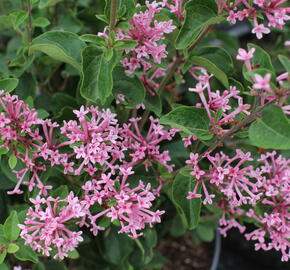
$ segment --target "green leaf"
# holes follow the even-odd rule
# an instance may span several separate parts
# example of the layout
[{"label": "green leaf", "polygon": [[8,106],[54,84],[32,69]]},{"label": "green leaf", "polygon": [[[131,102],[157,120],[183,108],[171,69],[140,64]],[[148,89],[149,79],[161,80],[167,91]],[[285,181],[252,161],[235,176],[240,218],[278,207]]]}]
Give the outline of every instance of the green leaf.
[{"label": "green leaf", "polygon": [[85,34],[81,36],[80,35],[80,39],[85,42],[93,43],[98,44],[102,46],[106,46],[106,40],[102,37],[97,35],[91,34]]},{"label": "green leaf", "polygon": [[73,250],[68,252],[68,257],[71,259],[78,259],[80,256],[77,250],[75,249]]},{"label": "green leaf", "polygon": [[263,49],[257,45],[253,44],[249,43],[251,44],[248,44],[248,49],[254,48],[256,49],[254,55],[254,56],[251,60],[251,64],[252,66],[256,66],[256,64],[258,68],[264,68],[269,70],[273,73],[275,74],[275,70],[272,64],[271,58],[270,57],[268,53]]},{"label": "green leaf", "polygon": [[278,57],[281,63],[284,67],[286,71],[290,74],[290,62],[289,58],[283,55],[279,55]]},{"label": "green leaf", "polygon": [[194,184],[191,177],[187,177],[179,173],[175,178],[173,183],[172,192],[172,197],[178,212],[183,222],[186,226],[190,230],[195,228],[199,222],[201,206],[201,199],[199,198],[190,199],[190,200],[186,198],[189,192],[194,189]]},{"label": "green leaf", "polygon": [[19,80],[15,78],[7,78],[9,79],[4,79],[0,80],[0,90],[5,90],[3,91],[9,92],[13,91],[17,86],[19,82]]},{"label": "green leaf", "polygon": [[193,64],[203,67],[210,73],[214,74],[217,79],[227,88],[229,87],[229,84],[228,79],[226,74],[213,63],[207,59],[203,57],[197,56],[194,56],[190,57],[190,62],[191,60]]},{"label": "green leaf", "polygon": [[42,9],[52,6],[53,6],[62,1],[64,0],[40,0],[39,4],[39,8]]},{"label": "green leaf", "polygon": [[18,241],[19,249],[14,255],[18,260],[25,261],[30,261],[34,263],[38,263],[38,258],[36,254],[32,249],[30,246],[27,246],[25,245],[23,240]]},{"label": "green leaf", "polygon": [[12,254],[18,251],[19,250],[19,246],[16,244],[12,243],[11,242],[8,246],[7,252],[11,254]]},{"label": "green leaf", "polygon": [[48,117],[50,115],[46,110],[42,109],[37,109],[37,114],[40,119],[44,119]]},{"label": "green leaf", "polygon": [[115,42],[114,47],[116,49],[120,49],[124,50],[127,49],[131,49],[135,48],[138,44],[139,43],[133,40],[119,40]]},{"label": "green leaf", "polygon": [[[4,261],[7,254],[7,250],[5,248],[0,254],[0,263],[1,265]],[[1,249],[1,244],[0,247]]]},{"label": "green leaf", "polygon": [[212,24],[220,22],[225,19],[222,17],[217,17],[216,4],[211,0],[190,0],[185,6],[186,15],[185,17],[185,21],[178,35],[176,42],[176,49],[184,49],[191,45],[198,37],[204,28]]},{"label": "green leaf", "polygon": [[[5,263],[1,263],[0,266],[0,270],[10,270],[11,268]],[[1,260],[0,259],[0,261],[1,261]]]},{"label": "green leaf", "polygon": [[82,97],[93,102],[96,102],[96,100],[100,100],[104,104],[107,98],[111,95],[112,91],[113,83],[113,79],[112,72],[114,67],[113,58],[110,62],[106,60],[103,51],[93,46],[89,46],[83,50],[82,57],[82,70],[81,74],[82,80],[80,88],[80,92]]},{"label": "green leaf", "polygon": [[54,198],[60,197],[58,198],[63,199],[64,199],[68,197],[69,194],[68,187],[64,185],[62,185],[56,189],[52,191],[50,195]]},{"label": "green leaf", "polygon": [[123,67],[119,66],[114,69],[113,74],[113,93],[116,97],[119,93],[125,95],[126,104],[127,103],[129,108],[133,108],[138,104],[139,104],[143,103],[145,96],[146,91],[142,82],[136,76],[132,77],[130,77],[125,74],[125,70]]},{"label": "green leaf", "polygon": [[4,229],[4,227],[1,223],[0,225],[0,244],[8,244],[9,242],[5,236]]},{"label": "green leaf", "polygon": [[16,211],[12,211],[8,218],[6,220],[3,227],[4,232],[5,236],[8,240],[13,241],[17,240],[18,237],[20,233],[20,229],[18,226],[19,222],[18,218],[17,213]]},{"label": "green leaf", "polygon": [[49,25],[50,25],[50,21],[47,18],[43,17],[39,17],[35,19],[34,18],[32,25],[35,27],[45,27]]},{"label": "green leaf", "polygon": [[160,118],[160,124],[170,125],[170,126],[181,130],[190,135],[193,135],[197,137],[202,140],[207,140],[211,139],[213,135],[209,131],[209,119],[205,109],[188,106],[180,106],[175,109],[169,113]]},{"label": "green leaf", "polygon": [[0,155],[4,155],[8,153],[10,151],[8,149],[4,148],[0,148]]},{"label": "green leaf", "polygon": [[155,93],[155,95],[153,96],[147,91],[146,90],[145,97],[144,101],[145,109],[153,112],[159,117],[161,115],[162,109],[162,105],[161,100],[159,94]]},{"label": "green leaf", "polygon": [[215,227],[208,223],[201,223],[197,226],[196,231],[201,240],[207,242],[212,242],[215,236]]},{"label": "green leaf", "polygon": [[117,229],[115,229],[110,232],[108,236],[104,238],[104,246],[103,250],[104,254],[103,257],[109,262],[117,265],[122,263],[128,257],[132,250],[132,246],[133,242],[132,241],[127,235],[123,234],[119,234],[117,233]]},{"label": "green leaf", "polygon": [[18,29],[28,18],[28,13],[26,11],[20,10],[21,11],[17,11],[11,15],[15,17],[14,22],[13,24],[15,29]]},{"label": "green leaf", "polygon": [[232,58],[228,53],[228,52],[221,47],[213,46],[204,46],[206,47],[202,47],[197,50],[192,53],[194,53],[199,56],[205,58],[211,62],[221,70],[228,76],[232,75],[234,71],[234,67],[233,63]]},{"label": "green leaf", "polygon": [[70,64],[78,70],[82,69],[80,63],[81,56],[81,52],[86,46],[85,42],[79,39],[78,35],[74,33],[63,31],[49,31],[37,37],[32,41],[32,45],[30,48],[29,52],[32,53],[36,51],[40,51],[46,54],[56,60]]},{"label": "green leaf", "polygon": [[76,99],[71,96],[67,94],[63,93],[56,93],[52,96],[51,109],[54,113],[56,113],[60,112],[63,108],[67,106],[71,106],[72,108],[76,108],[78,105]]},{"label": "green leaf", "polygon": [[10,15],[0,15],[0,28],[1,30],[8,29],[13,27],[13,23],[12,16]]},{"label": "green leaf", "polygon": [[46,270],[46,269],[45,265],[41,262],[37,263],[37,264],[33,266],[32,270]]},{"label": "green leaf", "polygon": [[267,149],[288,150],[290,149],[290,123],[288,119],[279,106],[272,105],[264,109],[262,114],[262,118],[253,123],[250,127],[249,131],[249,135],[251,143],[256,146]]},{"label": "green leaf", "polygon": [[10,169],[12,169],[13,170],[17,164],[17,159],[15,155],[13,154],[11,155],[10,156],[8,162]]}]

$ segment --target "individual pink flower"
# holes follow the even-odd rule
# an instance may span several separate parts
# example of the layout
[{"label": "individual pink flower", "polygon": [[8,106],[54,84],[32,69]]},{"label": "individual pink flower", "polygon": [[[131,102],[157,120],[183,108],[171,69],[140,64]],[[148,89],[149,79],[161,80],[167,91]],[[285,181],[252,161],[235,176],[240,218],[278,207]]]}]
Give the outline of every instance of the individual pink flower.
[{"label": "individual pink flower", "polygon": [[265,77],[260,76],[262,75],[256,74],[254,75],[253,80],[254,81],[253,88],[256,89],[261,89],[269,91],[271,90],[270,83],[271,77],[271,73],[270,75],[269,73],[265,75]]},{"label": "individual pink flower", "polygon": [[245,61],[252,59],[254,56],[255,48],[251,48],[248,52],[245,50],[241,48],[238,51],[239,53],[236,58],[238,59],[236,60],[240,60]]},{"label": "individual pink flower", "polygon": [[263,24],[258,24],[260,25],[255,26],[252,31],[253,34],[256,34],[257,38],[260,39],[263,37],[263,34],[268,34],[270,33],[270,29],[265,27]]},{"label": "individual pink flower", "polygon": [[236,58],[238,60],[244,61],[247,69],[248,71],[252,70],[251,64],[250,60],[254,57],[255,48],[251,48],[248,52],[245,50],[241,48],[240,48],[238,52],[239,52]]}]

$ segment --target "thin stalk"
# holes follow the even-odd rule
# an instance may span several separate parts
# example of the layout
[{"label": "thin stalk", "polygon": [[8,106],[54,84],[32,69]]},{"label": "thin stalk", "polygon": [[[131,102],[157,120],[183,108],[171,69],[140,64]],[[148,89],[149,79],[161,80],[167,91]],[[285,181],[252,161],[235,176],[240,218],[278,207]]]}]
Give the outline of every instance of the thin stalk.
[{"label": "thin stalk", "polygon": [[116,29],[115,28],[117,17],[117,10],[118,0],[111,0],[111,4],[110,17],[110,32],[112,32]]}]

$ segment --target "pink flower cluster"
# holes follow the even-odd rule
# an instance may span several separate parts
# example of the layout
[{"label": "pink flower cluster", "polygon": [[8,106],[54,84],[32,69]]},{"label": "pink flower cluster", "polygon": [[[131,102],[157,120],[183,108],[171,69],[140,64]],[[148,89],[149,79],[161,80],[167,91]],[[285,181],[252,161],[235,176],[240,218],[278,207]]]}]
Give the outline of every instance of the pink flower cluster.
[{"label": "pink flower cluster", "polygon": [[[48,167],[57,165],[62,166],[65,174],[79,175],[83,173],[87,173],[92,177],[98,173],[104,172],[109,170],[113,172],[121,165],[124,167],[131,167],[143,162],[147,169],[151,165],[153,160],[163,165],[170,171],[172,171],[172,165],[167,165],[170,160],[168,151],[161,152],[159,144],[165,140],[171,140],[177,131],[173,129],[166,131],[163,126],[159,125],[156,119],[151,118],[151,125],[147,135],[144,139],[138,128],[137,122],[141,119],[131,119],[129,124],[125,124],[121,128],[115,115],[109,110],[99,111],[97,107],[91,107],[86,110],[83,106],[78,110],[73,111],[79,120],[64,121],[63,125],[60,129],[62,137],[58,138],[54,135],[54,131],[59,125],[48,120],[44,120],[38,119],[36,110],[30,110],[26,104],[18,98],[2,91],[0,98],[0,104],[4,110],[1,114],[0,137],[3,142],[1,146],[6,148],[15,154],[15,155],[25,166],[25,168],[14,172],[19,180],[13,191],[8,194],[21,194],[20,185],[23,184],[28,185],[31,192],[35,187],[40,188],[40,193],[46,195],[51,186],[45,186],[38,175],[40,171],[46,171]],[[30,175],[30,181],[24,183],[25,175]],[[131,126],[135,129],[136,133],[130,130]],[[21,152],[19,146],[25,150]],[[126,155],[130,158],[125,159]],[[64,153],[64,150],[69,153]]]},{"label": "pink flower cluster", "polygon": [[[18,160],[25,164],[25,168],[19,171],[14,171],[14,172],[19,180],[13,191],[9,192],[9,194],[21,194],[22,192],[19,188],[26,174],[31,174],[30,181],[25,183],[29,188],[30,192],[35,186],[39,188],[43,194],[47,194],[47,190],[52,188],[49,186],[45,186],[40,179],[38,175],[39,171],[45,171],[46,167],[42,164],[36,161],[43,156],[42,153],[43,148],[50,147],[52,142],[51,140],[53,129],[58,125],[47,120],[43,121],[38,118],[36,110],[30,109],[23,101],[19,100],[17,96],[4,93],[4,91],[0,91],[0,106],[3,108],[4,112],[0,113],[0,138],[3,143],[0,147],[5,148],[12,151]],[[56,152],[52,150],[46,155],[46,159],[50,158],[52,161]],[[47,141],[46,143],[43,142],[43,138],[40,134],[39,126],[43,126],[44,135]],[[25,151],[19,151],[16,144],[22,145]]]},{"label": "pink flower cluster", "polygon": [[76,196],[71,192],[67,198],[62,200],[63,199],[49,197],[45,199],[38,196],[34,199],[29,199],[34,205],[34,207],[29,209],[24,224],[20,224],[19,226],[22,230],[20,235],[25,240],[25,244],[31,246],[33,250],[40,252],[44,255],[48,256],[51,254],[55,253],[54,258],[58,258],[62,259],[68,256],[68,252],[74,250],[83,239],[81,231],[76,232],[69,230],[69,223],[85,215],[84,208]]},{"label": "pink flower cluster", "polygon": [[[201,103],[196,104],[197,107],[204,107],[207,113],[210,120],[210,124],[212,127],[212,133],[217,134],[223,134],[228,131],[222,127],[236,122],[235,119],[238,114],[242,113],[249,114],[250,105],[243,103],[243,99],[239,95],[240,92],[232,85],[229,90],[224,90],[222,93],[218,90],[214,92],[211,89],[210,82],[210,78],[214,75],[209,75],[205,69],[201,67],[194,67],[189,70],[192,75],[198,82],[194,88],[189,88],[189,91],[197,93],[200,97]],[[234,98],[237,102],[237,108],[233,109],[229,104]],[[219,118],[216,117],[220,114]],[[207,92],[207,95],[204,93]]]},{"label": "pink flower cluster", "polygon": [[[254,220],[261,227],[254,231],[244,235],[249,240],[257,240],[258,242],[255,246],[256,250],[260,249],[269,250],[273,248],[282,252],[282,261],[287,261],[290,257],[290,242],[289,242],[290,230],[290,160],[278,155],[275,151],[261,156],[258,161],[262,164],[256,168],[246,163],[253,160],[248,153],[244,154],[241,150],[237,150],[235,156],[231,158],[222,153],[218,153],[214,156],[206,155],[210,165],[208,170],[202,170],[198,163],[198,154],[191,154],[187,163],[193,166],[193,170],[191,173],[195,178],[196,184],[193,191],[189,193],[187,199],[203,197],[198,191],[201,185],[205,198],[202,202],[212,204],[214,197],[218,206],[223,210],[223,214],[220,220],[220,231],[225,237],[228,230],[234,227],[238,228],[242,234],[246,229],[236,219],[242,218],[246,215]],[[243,210],[242,205],[248,205],[247,210]],[[258,210],[262,207],[262,211]]]},{"label": "pink flower cluster", "polygon": [[[258,40],[262,38],[264,34],[269,34],[271,30],[267,27],[274,27],[272,28],[282,29],[286,21],[290,19],[289,12],[290,14],[290,7],[280,7],[282,4],[287,2],[287,0],[253,0],[255,1],[241,0],[232,1],[226,0],[219,0],[219,9],[229,14],[227,20],[236,25],[237,20],[242,21],[246,18],[253,21],[254,27],[251,33],[256,34]],[[266,27],[264,23],[260,22],[260,16],[264,16],[268,22]]]},{"label": "pink flower cluster", "polygon": [[263,195],[261,203],[267,207],[268,211],[259,211],[256,209],[250,209],[247,214],[247,215],[255,220],[261,227],[244,236],[249,240],[254,240],[259,242],[255,244],[255,250],[262,249],[266,250],[275,249],[282,252],[282,261],[288,261],[290,258],[290,181],[290,160],[280,156],[279,157],[275,151],[261,156],[259,161],[263,164],[260,167],[260,172],[263,177],[261,182],[260,191]]},{"label": "pink flower cluster", "polygon": [[[134,185],[127,178],[134,173],[133,167],[142,164],[148,169],[158,163],[165,167],[170,173],[173,169],[173,165],[169,165],[170,160],[169,151],[160,151],[160,143],[167,140],[171,140],[178,130],[174,129],[166,130],[159,124],[157,119],[150,117],[150,127],[145,137],[138,128],[139,118],[132,118],[128,124],[119,125],[116,115],[109,110],[99,111],[97,107],[84,108],[83,106],[78,110],[74,110],[77,120],[64,121],[60,129],[61,136],[55,134],[55,130],[59,125],[50,121],[38,119],[36,110],[30,110],[26,104],[15,96],[1,91],[0,104],[2,106],[0,132],[2,146],[9,150],[24,164],[26,168],[14,172],[19,180],[13,191],[8,194],[21,194],[20,184],[28,185],[30,191],[37,187],[40,193],[36,199],[30,199],[35,207],[29,209],[24,225],[20,226],[22,230],[21,235],[25,240],[26,244],[45,255],[53,254],[54,256],[62,259],[82,241],[81,232],[74,232],[69,229],[72,220],[80,226],[90,227],[94,234],[105,228],[96,224],[100,217],[105,216],[113,222],[118,221],[121,227],[119,233],[128,233],[133,239],[143,234],[138,231],[156,222],[160,222],[160,217],[165,211],[150,211],[152,205],[162,186],[162,181],[157,189],[151,190],[151,184],[145,184],[140,180],[138,184]],[[57,165],[64,170],[64,174],[70,174],[70,177],[81,175],[89,180],[83,184],[83,195],[79,200],[72,193],[64,199],[44,197],[52,186],[45,186],[39,176],[39,171],[45,171],[50,167]],[[23,182],[27,173],[31,177],[29,182]]]},{"label": "pink flower cluster", "polygon": [[[110,173],[101,175],[98,179],[94,179],[85,183],[83,187],[84,193],[84,198],[86,214],[80,224],[82,226],[91,226],[91,230],[95,236],[98,231],[106,229],[104,227],[97,225],[97,221],[104,216],[108,217],[112,222],[119,221],[121,226],[119,233],[128,233],[130,237],[137,238],[143,234],[136,231],[144,229],[146,224],[150,224],[151,227],[153,222],[160,222],[160,216],[165,212],[158,210],[154,212],[150,210],[155,197],[151,191],[151,184],[144,185],[141,180],[136,187],[130,188],[128,181],[127,182],[129,175],[134,174],[131,167],[127,168],[120,168],[118,176]],[[99,205],[101,210],[95,213],[91,212],[91,208]],[[90,224],[86,223],[88,219]]]},{"label": "pink flower cluster", "polygon": [[215,194],[210,194],[205,184],[208,183],[222,194],[229,199],[232,206],[235,207],[245,204],[250,204],[255,205],[260,198],[261,194],[258,192],[258,188],[261,182],[261,176],[259,171],[255,171],[251,165],[245,166],[245,163],[253,160],[250,153],[244,153],[240,150],[237,150],[235,156],[231,158],[224,154],[223,152],[217,153],[213,156],[208,154],[206,158],[210,165],[209,171],[207,172],[199,167],[198,160],[199,155],[191,153],[190,156],[190,160],[187,160],[187,164],[193,165],[193,171],[190,173],[195,177],[196,183],[193,192],[189,192],[188,199],[203,197],[198,191],[200,184],[202,187],[205,198],[203,201],[204,204],[212,204],[212,199],[215,198]]},{"label": "pink flower cluster", "polygon": [[150,3],[146,1],[147,10],[138,13],[134,15],[131,21],[129,22],[132,28],[126,31],[126,33],[119,32],[118,39],[124,39],[137,41],[138,45],[133,49],[127,51],[127,53],[131,53],[131,56],[122,60],[122,64],[132,73],[137,69],[142,67],[145,72],[151,68],[152,64],[147,60],[152,59],[154,63],[160,64],[162,58],[166,58],[167,54],[166,45],[157,43],[165,39],[164,35],[172,32],[176,27],[172,24],[172,20],[166,21],[160,21],[154,20],[155,15],[161,12],[162,8],[165,6],[164,2],[160,2],[154,1]]},{"label": "pink flower cluster", "polygon": [[[276,79],[276,84],[280,87],[279,94],[275,89],[275,85],[271,84],[271,80],[272,74],[268,73],[264,76],[258,74],[254,74],[253,79],[252,94],[261,96],[261,105],[264,105],[266,101],[270,101],[274,99],[277,100],[277,105],[281,106],[285,114],[290,114],[290,105],[284,105],[285,102],[287,102],[287,91],[286,93],[287,87],[283,86],[285,82],[289,81],[289,76],[288,71],[279,75]],[[247,71],[254,71],[253,67],[250,60],[254,57],[255,48],[250,49],[248,52],[244,49],[240,48],[237,55],[236,59],[244,62],[246,67]]]},{"label": "pink flower cluster", "polygon": [[117,34],[117,38],[120,40],[133,40],[139,43],[135,48],[126,51],[127,57],[121,61],[122,65],[127,69],[126,71],[127,75],[135,74],[137,70],[141,70],[142,74],[140,77],[146,89],[151,95],[155,94],[152,88],[156,88],[160,85],[156,83],[153,80],[165,75],[165,71],[161,68],[156,68],[148,78],[148,74],[147,74],[152,67],[152,62],[160,64],[162,60],[167,57],[166,45],[161,42],[165,39],[165,35],[170,33],[177,27],[172,24],[172,20],[166,21],[158,21],[154,19],[156,14],[160,13],[165,6],[168,6],[172,12],[173,12],[178,16],[182,16],[182,6],[180,6],[182,1],[173,1],[175,5],[168,4],[167,0],[160,2],[154,1],[150,3],[146,0],[146,10],[135,14],[129,23],[132,27],[123,33],[120,29]]},{"label": "pink flower cluster", "polygon": [[129,124],[123,124],[122,136],[124,139],[124,146],[131,150],[130,157],[131,155],[132,160],[130,164],[137,164],[144,159],[144,164],[147,168],[152,165],[152,161],[155,161],[160,164],[167,168],[168,172],[172,172],[174,165],[169,165],[168,163],[171,159],[168,151],[160,152],[160,143],[166,140],[170,141],[179,130],[175,129],[165,130],[163,126],[159,124],[157,119],[150,117],[150,126],[147,133],[146,137],[143,137],[140,130],[139,131],[138,123],[142,118],[131,118]]},{"label": "pink flower cluster", "polygon": [[183,5],[183,0],[164,0],[164,3],[166,7],[170,9],[170,12],[175,14],[178,18],[180,21],[184,20],[184,16],[182,7]]}]

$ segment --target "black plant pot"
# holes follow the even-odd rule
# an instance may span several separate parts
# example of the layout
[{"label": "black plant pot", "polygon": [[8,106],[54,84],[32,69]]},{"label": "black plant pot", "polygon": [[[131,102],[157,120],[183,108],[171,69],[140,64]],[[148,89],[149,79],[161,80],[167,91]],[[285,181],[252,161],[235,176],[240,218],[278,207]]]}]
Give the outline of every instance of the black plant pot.
[{"label": "black plant pot", "polygon": [[218,267],[216,270],[290,270],[290,262],[281,262],[281,253],[275,250],[267,251],[261,250],[255,251],[254,247],[255,241],[247,241],[244,236],[237,231],[233,230],[229,232],[227,238],[222,238],[222,245],[220,258]]}]

